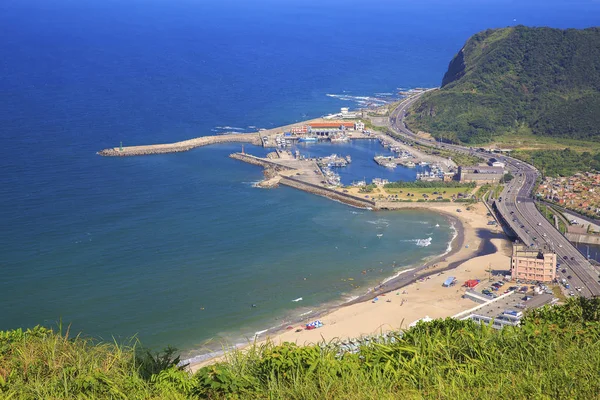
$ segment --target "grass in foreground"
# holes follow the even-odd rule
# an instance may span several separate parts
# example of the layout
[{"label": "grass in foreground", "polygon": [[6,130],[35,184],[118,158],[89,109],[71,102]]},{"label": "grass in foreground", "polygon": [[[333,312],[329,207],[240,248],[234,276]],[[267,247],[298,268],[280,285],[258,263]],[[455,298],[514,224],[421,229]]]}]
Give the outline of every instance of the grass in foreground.
[{"label": "grass in foreground", "polygon": [[521,327],[505,328],[501,331],[469,322],[449,319],[420,324],[395,338],[395,342],[362,346],[358,354],[338,355],[335,346],[315,346],[299,347],[292,344],[255,346],[246,351],[229,354],[229,361],[202,368],[194,376],[177,368],[170,352],[150,356],[133,346],[127,347],[98,343],[79,337],[74,338],[39,327],[24,332],[19,330],[0,333],[0,397],[16,399],[66,398],[133,399],[172,399],[195,398],[222,399],[438,399],[442,398],[465,399],[515,398],[522,399],[595,399],[600,391],[600,299],[570,299],[565,305],[532,311],[524,319]]}]

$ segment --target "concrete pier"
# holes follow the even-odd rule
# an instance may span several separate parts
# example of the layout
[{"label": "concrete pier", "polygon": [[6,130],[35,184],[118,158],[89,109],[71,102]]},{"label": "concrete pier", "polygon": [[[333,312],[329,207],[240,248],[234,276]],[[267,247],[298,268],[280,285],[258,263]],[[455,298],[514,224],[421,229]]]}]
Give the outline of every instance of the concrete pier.
[{"label": "concrete pier", "polygon": [[372,201],[355,196],[336,191],[325,187],[306,182],[296,178],[290,177],[282,177],[278,183],[314,194],[322,196],[348,204],[356,207],[374,209],[376,208],[376,203]]},{"label": "concrete pier", "polygon": [[278,159],[274,159],[260,158],[252,155],[239,153],[233,153],[230,157],[250,164],[262,166],[265,170],[266,179],[257,186],[263,187],[274,187],[280,184],[332,199],[357,207],[375,209],[377,204],[374,201],[338,191],[327,187],[323,184],[324,178],[314,160]]},{"label": "concrete pier", "polygon": [[134,156],[173,153],[188,151],[194,148],[213,144],[238,142],[239,143],[249,143],[257,145],[261,145],[261,141],[260,136],[255,132],[250,134],[232,134],[200,137],[179,142],[164,144],[133,146],[129,146],[121,148],[117,147],[102,150],[97,153],[102,156],[111,156],[115,157]]}]

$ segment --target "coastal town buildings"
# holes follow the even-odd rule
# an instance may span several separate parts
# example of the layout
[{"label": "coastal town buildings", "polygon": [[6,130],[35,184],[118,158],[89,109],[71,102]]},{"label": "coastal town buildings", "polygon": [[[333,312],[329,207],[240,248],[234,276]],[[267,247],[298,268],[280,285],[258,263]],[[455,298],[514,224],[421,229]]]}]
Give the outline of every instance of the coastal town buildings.
[{"label": "coastal town buildings", "polygon": [[514,244],[511,260],[511,275],[513,279],[544,282],[552,282],[556,276],[556,268],[557,258],[555,253],[546,249],[542,250],[532,250],[525,246],[520,244]]},{"label": "coastal town buildings", "polygon": [[592,217],[598,217],[600,214],[600,173],[592,172],[578,173],[569,177],[546,177],[539,187],[537,196],[547,201],[555,203],[561,206]]},{"label": "coastal town buildings", "polygon": [[345,119],[350,119],[357,118],[357,113],[349,111],[349,108],[343,107],[345,108],[341,108],[341,117]]},{"label": "coastal town buildings", "polygon": [[290,129],[290,133],[297,135],[306,134],[308,131],[308,127],[307,125],[304,125],[300,126],[295,126],[291,128]]},{"label": "coastal town buildings", "polygon": [[499,183],[503,176],[504,176],[505,170],[503,166],[490,166],[484,164],[482,165],[464,167],[460,165],[458,173],[460,182],[464,182],[491,183]]},{"label": "coastal town buildings", "polygon": [[[308,133],[324,136],[329,136],[330,134],[337,133],[341,131],[352,130],[363,131],[365,127],[364,123],[360,120],[355,122],[343,121],[314,122],[307,126]],[[297,134],[295,130],[292,128],[291,132]]]}]

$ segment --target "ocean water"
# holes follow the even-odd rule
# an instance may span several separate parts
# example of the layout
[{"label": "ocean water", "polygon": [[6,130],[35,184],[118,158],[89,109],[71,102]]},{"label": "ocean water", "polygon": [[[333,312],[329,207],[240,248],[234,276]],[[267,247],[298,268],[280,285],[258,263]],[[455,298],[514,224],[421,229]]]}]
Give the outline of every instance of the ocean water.
[{"label": "ocean water", "polygon": [[[0,305],[0,329],[55,324],[60,318],[78,331],[109,340],[137,334],[144,344],[156,348],[171,344],[193,355],[221,339],[236,341],[328,303],[343,301],[400,270],[446,250],[453,231],[440,215],[423,212],[376,213],[357,209],[288,188],[264,190],[252,187],[262,176],[261,169],[226,158],[240,146],[232,144],[196,149],[187,153],[120,159],[99,157],[94,152],[109,146],[167,142],[227,131],[246,131],[277,126],[387,98],[401,88],[438,85],[451,57],[470,35],[482,29],[515,24],[585,27],[595,24],[600,4],[592,1],[390,1],[310,1],[88,0],[7,0],[0,3],[0,237]],[[382,177],[412,179],[416,170],[385,171],[374,165],[371,157],[384,150],[371,143],[308,149],[314,155],[320,151],[352,154],[354,164],[340,172],[344,181]],[[247,150],[259,155],[265,150],[247,146]]]},{"label": "ocean water", "polygon": [[369,183],[375,178],[383,178],[393,182],[396,181],[415,181],[417,172],[424,172],[429,171],[429,167],[425,166],[417,166],[413,168],[408,168],[400,166],[394,169],[390,169],[380,166],[374,161],[374,157],[379,155],[384,156],[392,156],[395,154],[384,147],[376,140],[364,140],[360,140],[345,142],[323,142],[313,143],[307,142],[294,144],[289,149],[294,154],[297,149],[301,156],[312,157],[325,157],[334,154],[345,157],[350,155],[351,161],[346,167],[332,168],[339,175],[342,185],[349,185],[354,182],[364,180]]}]

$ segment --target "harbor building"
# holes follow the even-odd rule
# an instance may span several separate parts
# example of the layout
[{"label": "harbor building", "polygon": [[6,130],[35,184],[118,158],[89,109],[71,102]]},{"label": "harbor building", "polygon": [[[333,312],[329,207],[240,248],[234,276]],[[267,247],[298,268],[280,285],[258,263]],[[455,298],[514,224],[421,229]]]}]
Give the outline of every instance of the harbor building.
[{"label": "harbor building", "polygon": [[552,282],[556,276],[556,271],[557,257],[555,253],[547,249],[541,250],[531,250],[526,246],[516,243],[513,247],[513,251],[511,259],[511,273],[512,279],[516,279],[529,281]]},{"label": "harbor building", "polygon": [[341,108],[341,112],[340,113],[342,118],[346,119],[350,119],[357,118],[357,113],[353,112],[349,112],[349,108],[345,107],[343,108]]},{"label": "harbor building", "polygon": [[365,123],[360,120],[354,123],[354,129],[358,131],[363,131],[365,128]]},{"label": "harbor building", "polygon": [[330,134],[337,133],[341,131],[352,130],[356,127],[354,122],[335,121],[331,121],[329,122],[316,122],[309,124],[308,129],[311,134],[322,136],[329,136]]},{"label": "harbor building", "polygon": [[482,166],[459,167],[459,180],[462,182],[492,183],[499,183],[503,176],[505,172],[504,167],[500,166],[494,166],[480,165]]},{"label": "harbor building", "polygon": [[308,131],[308,126],[304,125],[300,126],[295,126],[290,129],[290,133],[297,135],[299,135],[306,134]]}]

